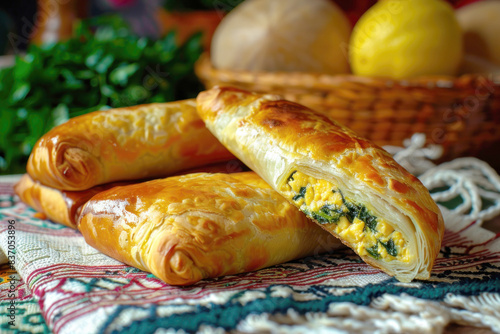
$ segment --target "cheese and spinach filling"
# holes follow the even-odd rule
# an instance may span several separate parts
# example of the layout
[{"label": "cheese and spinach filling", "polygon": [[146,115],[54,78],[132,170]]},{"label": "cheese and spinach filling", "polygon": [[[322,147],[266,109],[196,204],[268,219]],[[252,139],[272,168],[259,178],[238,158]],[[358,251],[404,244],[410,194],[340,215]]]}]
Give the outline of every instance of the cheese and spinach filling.
[{"label": "cheese and spinach filling", "polygon": [[396,259],[403,262],[409,262],[409,247],[402,233],[396,230],[385,220],[372,214],[363,204],[356,203],[345,197],[339,189],[330,182],[312,177],[295,170],[289,177],[282,190],[287,198],[292,201],[309,217],[324,225],[329,225],[327,229],[333,231],[352,246],[362,256],[370,256],[378,260],[391,261]]}]

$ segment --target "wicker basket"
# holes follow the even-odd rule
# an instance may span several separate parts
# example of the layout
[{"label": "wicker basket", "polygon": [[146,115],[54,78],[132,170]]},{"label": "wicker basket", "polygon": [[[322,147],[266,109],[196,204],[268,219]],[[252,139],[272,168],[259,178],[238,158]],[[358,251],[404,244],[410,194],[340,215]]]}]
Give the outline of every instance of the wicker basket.
[{"label": "wicker basket", "polygon": [[500,145],[500,80],[478,75],[469,75],[458,77],[432,77],[397,81],[384,78],[375,78],[350,75],[329,75],[304,73],[230,71],[215,69],[211,64],[209,57],[206,53],[200,58],[195,69],[198,76],[207,88],[217,85],[229,85],[252,91],[279,94],[285,98],[305,105],[315,110],[327,113],[336,120],[379,145],[395,145],[402,146],[402,141],[417,132],[425,133],[429,144],[441,144],[444,148],[445,160],[461,156],[478,154],[492,148],[495,143]]}]

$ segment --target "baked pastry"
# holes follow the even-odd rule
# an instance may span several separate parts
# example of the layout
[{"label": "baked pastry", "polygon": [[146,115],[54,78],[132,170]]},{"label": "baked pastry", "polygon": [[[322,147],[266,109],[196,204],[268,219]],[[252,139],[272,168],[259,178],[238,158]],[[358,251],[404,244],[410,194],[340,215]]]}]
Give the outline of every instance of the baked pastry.
[{"label": "baked pastry", "polygon": [[306,256],[338,248],[341,244],[328,233],[309,221],[303,214],[276,192],[254,172],[219,174],[199,173],[173,177],[115,188],[97,194],[84,206],[77,226],[88,244],[100,251],[122,262],[152,273],[157,277],[172,285],[190,285],[202,279],[251,271]]},{"label": "baked pastry", "polygon": [[24,174],[21,178],[14,186],[14,190],[16,194],[21,200],[23,202],[41,214],[40,218],[47,218],[57,223],[76,229],[75,210],[72,209],[74,203],[76,202],[71,200],[69,204],[63,193],[59,190],[50,188],[42,185],[38,182],[33,180],[28,174]]},{"label": "baked pastry", "polygon": [[323,228],[339,238],[365,261],[404,282],[408,282],[415,278],[427,279],[440,248],[444,230],[444,224],[440,211],[427,190],[420,181],[395,162],[386,151],[325,116],[300,105],[273,95],[259,95],[232,88],[216,88],[200,93],[197,99],[199,114],[213,134],[234,154],[282,195]]},{"label": "baked pastry", "polygon": [[[14,186],[14,190],[17,196],[26,204],[38,212],[43,219],[49,219],[54,222],[76,229],[76,223],[82,207],[87,201],[99,192],[118,186],[127,185],[138,181],[132,181],[114,182],[96,186],[86,190],[78,191],[68,191],[50,188],[34,180],[26,173]],[[193,168],[179,173],[186,174],[199,172],[222,173],[235,173],[249,169],[236,159],[225,162]]]},{"label": "baked pastry", "polygon": [[85,190],[97,185],[120,180],[132,180],[172,175],[172,173],[189,168],[232,159],[233,157],[210,133],[196,114],[196,107],[194,99],[169,103],[150,104],[132,107],[99,111],[73,118],[45,134],[36,144],[28,161],[27,170],[31,177],[49,187],[66,190]]},{"label": "baked pastry", "polygon": [[14,186],[14,190],[21,200],[42,215],[43,219],[47,218],[54,222],[76,229],[76,222],[82,206],[94,195],[104,190],[109,189],[115,186],[125,184],[119,182],[97,186],[87,190],[81,191],[63,191],[45,186],[34,180],[26,173]]}]

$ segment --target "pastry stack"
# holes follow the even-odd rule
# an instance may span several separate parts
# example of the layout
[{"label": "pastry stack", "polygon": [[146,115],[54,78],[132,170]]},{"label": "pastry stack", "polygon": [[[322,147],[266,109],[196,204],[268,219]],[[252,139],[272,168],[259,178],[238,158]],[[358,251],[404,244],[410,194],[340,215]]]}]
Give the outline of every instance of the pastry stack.
[{"label": "pastry stack", "polygon": [[[27,173],[14,188],[23,201],[51,220],[79,230],[89,245],[118,260],[151,273],[171,285],[189,285],[204,279],[256,270],[302,257],[334,251],[343,245],[349,247],[366,262],[403,282],[428,278],[442,241],[444,226],[440,211],[421,182],[397,164],[387,152],[324,115],[275,95],[263,95],[227,87],[216,87],[199,94],[198,99],[94,112],[75,118],[53,129],[41,138],[33,149],[27,167]],[[233,173],[236,157],[249,167],[250,171]]]}]

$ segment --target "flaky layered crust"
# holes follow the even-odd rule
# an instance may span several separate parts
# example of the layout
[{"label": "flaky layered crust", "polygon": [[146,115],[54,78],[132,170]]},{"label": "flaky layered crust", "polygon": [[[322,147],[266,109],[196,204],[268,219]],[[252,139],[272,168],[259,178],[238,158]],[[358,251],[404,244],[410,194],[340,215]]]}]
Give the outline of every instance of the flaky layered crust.
[{"label": "flaky layered crust", "polygon": [[[132,181],[116,182],[95,186],[89,189],[80,191],[68,191],[51,188],[43,185],[39,182],[34,180],[26,173],[14,186],[14,190],[17,196],[26,204],[51,221],[76,229],[76,225],[82,206],[95,195],[103,191],[118,186],[122,186],[142,181]],[[241,172],[249,169],[239,161],[234,159],[229,161],[220,163],[197,167],[179,173],[187,174],[203,172],[208,173],[234,173]]]},{"label": "flaky layered crust", "polygon": [[340,243],[328,233],[309,221],[302,213],[289,203],[253,172],[231,174],[217,174],[199,173],[151,181],[144,183],[116,188],[95,195],[83,208],[78,227],[89,245],[118,260],[152,273],[169,284],[180,285],[192,284],[202,279],[250,271],[329,250],[337,249]]},{"label": "flaky layered crust", "polygon": [[[345,196],[370,207],[377,217],[382,217],[408,237],[411,256],[409,263],[397,261],[384,262],[368,256],[362,256],[363,260],[403,281],[409,281],[415,278],[427,279],[439,250],[444,231],[443,219],[438,208],[421,182],[395,162],[387,152],[323,115],[298,104],[287,101],[275,95],[259,95],[232,88],[216,88],[200,93],[197,99],[199,114],[213,134],[235,155],[279,192],[293,171],[298,171],[316,178],[328,181],[338,186]],[[320,225],[335,235],[332,226]]]},{"label": "flaky layered crust", "polygon": [[60,224],[76,229],[76,222],[72,217],[71,210],[69,209],[64,197],[59,190],[48,188],[33,180],[29,175],[24,174],[14,187],[15,192],[23,202],[38,212],[43,214],[49,219]]},{"label": "flaky layered crust", "polygon": [[54,222],[76,229],[76,222],[82,206],[94,195],[104,190],[109,189],[120,183],[102,185],[83,191],[63,191],[45,186],[32,179],[29,175],[25,174],[21,178],[14,186],[14,190],[21,200],[35,210]]},{"label": "flaky layered crust", "polygon": [[50,131],[37,142],[28,161],[27,170],[31,177],[49,187],[66,190],[85,190],[97,185],[120,180],[132,180],[172,175],[176,171],[234,158],[210,133],[196,114],[196,104],[194,100],[186,100],[177,102],[153,104],[95,112],[74,118]]}]

